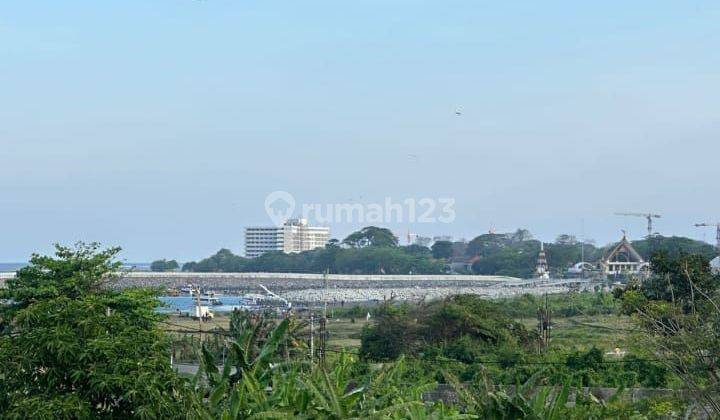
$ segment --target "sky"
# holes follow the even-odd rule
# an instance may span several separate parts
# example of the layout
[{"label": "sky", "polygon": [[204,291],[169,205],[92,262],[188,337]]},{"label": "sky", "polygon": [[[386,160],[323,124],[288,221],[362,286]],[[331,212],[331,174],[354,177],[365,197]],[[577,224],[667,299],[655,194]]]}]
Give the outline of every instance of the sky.
[{"label": "sky", "polygon": [[[634,239],[646,234],[644,218],[615,216],[615,212],[658,212],[657,232],[714,241],[714,230],[692,227],[695,222],[720,221],[720,192],[717,161],[720,151],[720,3],[708,1],[531,1],[309,0],[305,1],[241,0],[125,0],[121,2],[54,0],[35,2],[8,0],[0,4],[0,262],[26,261],[32,252],[49,252],[54,242],[94,241],[123,247],[122,257],[131,262],[173,257],[181,261],[201,259],[223,247],[242,253],[244,226],[270,224],[264,200],[272,191],[287,191],[299,203],[381,203],[386,200],[454,198],[455,217],[451,223],[384,222],[402,238],[409,232],[469,239],[490,229],[505,231],[526,228],[543,241],[565,232],[603,244],[617,239],[625,228]],[[328,222],[334,237],[342,238],[363,223]]]}]

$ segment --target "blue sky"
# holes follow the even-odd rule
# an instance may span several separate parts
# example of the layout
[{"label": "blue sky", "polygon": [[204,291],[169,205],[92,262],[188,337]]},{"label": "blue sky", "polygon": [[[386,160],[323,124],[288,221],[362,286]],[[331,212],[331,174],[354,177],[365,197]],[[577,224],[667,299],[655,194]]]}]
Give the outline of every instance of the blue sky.
[{"label": "blue sky", "polygon": [[[242,226],[269,223],[264,208],[265,195],[276,190],[290,191],[300,203],[376,202],[392,199],[454,197],[457,215],[454,224],[390,225],[397,233],[448,234],[469,239],[493,226],[501,231],[525,227],[542,239],[551,240],[559,233],[576,233],[603,243],[616,239],[624,227],[636,238],[644,234],[644,220],[614,216],[614,211],[654,211],[664,214],[657,224],[659,232],[713,240],[714,232],[691,227],[697,221],[720,219],[717,159],[720,122],[720,6],[716,2],[608,1],[603,2],[347,1],[162,0],[113,2],[52,0],[41,2],[5,1],[0,12],[0,261],[23,261],[33,251],[47,251],[52,242],[96,241],[124,247],[124,257],[133,262],[168,256],[182,260],[201,258],[224,246],[242,252]],[[359,225],[331,224],[335,236],[342,237]]]}]

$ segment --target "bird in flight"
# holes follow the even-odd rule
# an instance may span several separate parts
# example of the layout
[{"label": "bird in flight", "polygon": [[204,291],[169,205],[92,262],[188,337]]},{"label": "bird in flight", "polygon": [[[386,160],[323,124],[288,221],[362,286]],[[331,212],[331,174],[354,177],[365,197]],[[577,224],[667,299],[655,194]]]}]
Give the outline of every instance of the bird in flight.
[{"label": "bird in flight", "polygon": [[455,113],[456,116],[461,116],[462,114],[463,113],[459,110],[456,110]]}]

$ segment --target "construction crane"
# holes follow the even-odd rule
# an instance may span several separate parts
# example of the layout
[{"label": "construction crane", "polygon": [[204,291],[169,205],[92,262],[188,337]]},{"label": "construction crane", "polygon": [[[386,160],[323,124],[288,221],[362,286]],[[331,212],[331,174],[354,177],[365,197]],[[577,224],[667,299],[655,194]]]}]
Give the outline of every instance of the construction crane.
[{"label": "construction crane", "polygon": [[625,216],[630,216],[643,217],[647,219],[647,227],[648,233],[647,237],[649,238],[652,237],[653,231],[653,224],[652,219],[662,217],[658,214],[648,213],[615,213],[616,215]]},{"label": "construction crane", "polygon": [[698,227],[716,227],[716,248],[719,254],[720,252],[720,222],[716,222],[718,223],[697,223],[693,226]]}]

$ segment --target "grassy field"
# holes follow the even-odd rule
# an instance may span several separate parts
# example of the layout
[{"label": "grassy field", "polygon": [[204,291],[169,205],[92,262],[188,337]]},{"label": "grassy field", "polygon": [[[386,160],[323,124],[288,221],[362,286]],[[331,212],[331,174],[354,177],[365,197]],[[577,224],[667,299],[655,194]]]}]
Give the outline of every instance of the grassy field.
[{"label": "grassy field", "polygon": [[[572,348],[585,349],[595,346],[606,352],[611,351],[617,347],[625,350],[632,345],[631,330],[633,326],[628,317],[613,315],[598,315],[594,316],[577,316],[554,319],[551,334],[551,346],[558,348]],[[330,334],[329,344],[335,349],[345,348],[356,349],[360,346],[360,335],[363,327],[368,323],[365,319],[357,320],[353,323],[348,319],[332,319],[327,323]],[[519,320],[530,330],[537,328],[537,321],[528,319]]]},{"label": "grassy field", "polygon": [[328,343],[331,348],[337,350],[345,348],[355,350],[360,347],[360,336],[362,329],[368,322],[364,319],[356,319],[354,323],[349,319],[331,319],[328,323],[328,330],[330,334]]},{"label": "grassy field", "polygon": [[[615,315],[584,316],[557,317],[552,320],[551,343],[552,348],[567,348],[587,349],[593,346],[600,348],[604,352],[609,352],[616,348],[624,350],[632,348],[633,342],[631,332],[633,325],[628,317]],[[333,350],[347,349],[353,352],[358,350],[361,343],[360,338],[363,327],[369,323],[365,318],[336,318],[328,320],[327,326],[329,333],[328,346]],[[167,330],[177,333],[187,331],[188,334],[195,334],[201,326],[199,322],[190,318],[171,316],[165,325]],[[229,315],[219,314],[213,320],[202,323],[202,331],[210,331],[218,328],[228,331]],[[529,318],[517,319],[529,330],[537,329],[537,320]],[[305,327],[304,332],[309,338],[309,327]]]},{"label": "grassy field", "polygon": [[[571,348],[586,349],[595,346],[604,351],[609,352],[616,348],[626,350],[633,343],[630,336],[633,326],[630,321],[629,317],[613,315],[597,315],[595,316],[579,316],[554,319],[551,331],[551,346],[558,348]],[[536,324],[531,326],[536,329]]]},{"label": "grassy field", "polygon": [[167,330],[175,332],[185,330],[192,331],[201,329],[204,331],[212,330],[218,327],[227,330],[229,326],[230,317],[229,314],[215,314],[215,317],[209,321],[205,322],[200,322],[188,317],[180,317],[172,314],[164,324]]}]

